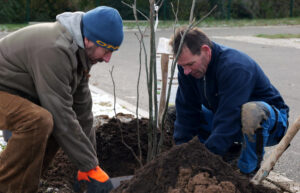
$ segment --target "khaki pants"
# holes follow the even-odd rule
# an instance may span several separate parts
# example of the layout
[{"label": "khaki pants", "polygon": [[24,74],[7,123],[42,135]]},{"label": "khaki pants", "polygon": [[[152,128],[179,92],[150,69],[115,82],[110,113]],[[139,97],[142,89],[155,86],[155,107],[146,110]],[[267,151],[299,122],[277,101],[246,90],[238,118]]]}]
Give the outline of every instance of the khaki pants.
[{"label": "khaki pants", "polygon": [[42,169],[49,164],[58,149],[58,145],[52,137],[48,140],[53,129],[53,119],[51,114],[47,110],[21,97],[0,91],[0,130],[10,130],[12,133],[12,137],[10,138],[6,147],[0,154],[0,192],[5,193],[32,193],[37,192]]}]

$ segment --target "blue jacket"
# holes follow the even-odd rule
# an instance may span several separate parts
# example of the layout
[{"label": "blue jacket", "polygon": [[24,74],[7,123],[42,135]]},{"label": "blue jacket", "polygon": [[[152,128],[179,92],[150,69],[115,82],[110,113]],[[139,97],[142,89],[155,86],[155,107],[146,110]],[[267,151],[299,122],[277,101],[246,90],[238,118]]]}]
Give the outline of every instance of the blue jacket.
[{"label": "blue jacket", "polygon": [[263,101],[280,109],[289,109],[278,91],[270,82],[268,78],[256,62],[245,54],[237,50],[213,43],[211,62],[209,63],[205,78],[197,79],[189,75],[184,75],[183,68],[178,65],[178,77],[179,85],[176,97],[176,116],[174,136],[175,143],[185,142],[193,137],[199,129],[199,125],[204,121],[201,111],[201,106],[203,105],[214,113],[212,124],[212,132],[205,141],[206,147],[211,151],[220,155],[224,155],[231,145],[236,141],[241,141],[242,137],[241,126],[241,106],[247,102],[252,101]]}]

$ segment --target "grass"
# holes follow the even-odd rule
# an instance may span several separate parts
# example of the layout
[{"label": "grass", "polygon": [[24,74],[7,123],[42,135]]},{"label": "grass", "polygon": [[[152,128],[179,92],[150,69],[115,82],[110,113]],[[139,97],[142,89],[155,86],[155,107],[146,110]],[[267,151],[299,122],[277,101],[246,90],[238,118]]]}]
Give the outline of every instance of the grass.
[{"label": "grass", "polygon": [[[6,147],[7,146],[1,143],[0,144],[0,154],[2,150],[3,151]],[[3,137],[3,135],[0,135],[0,137]]]},{"label": "grass", "polygon": [[259,34],[255,36],[259,37],[273,39],[280,39],[278,38],[282,39],[295,38],[300,38],[300,34],[271,34],[273,35],[267,34]]},{"label": "grass", "polygon": [[[217,20],[212,18],[208,18],[199,24],[199,27],[231,27],[252,26],[261,26],[282,25],[300,25],[300,17],[297,17],[293,18],[289,18],[269,19],[241,19],[221,20]],[[174,25],[174,21],[160,21],[158,27],[161,28],[169,28],[173,26]],[[125,20],[124,25],[127,29],[131,29],[136,28],[136,23],[135,21],[131,21]],[[148,23],[145,21],[139,21],[140,26],[145,27]],[[179,21],[178,24],[181,25],[188,25],[188,21]]]},{"label": "grass", "polygon": [[0,144],[0,154],[1,152],[2,151],[6,148],[6,145]]},{"label": "grass", "polygon": [[27,26],[29,24],[22,23],[24,24],[0,24],[0,31],[6,31],[11,32],[9,31],[14,31],[23,27]]},{"label": "grass", "polygon": [[[199,24],[199,27],[232,27],[253,26],[259,26],[280,25],[300,25],[300,17],[296,17],[292,18],[287,18],[265,19],[239,19],[221,20],[217,20],[212,18],[208,18]],[[29,24],[0,24],[0,31],[13,31],[26,26]],[[136,23],[134,20],[124,20],[124,27],[127,29],[133,29],[137,28]],[[174,26],[174,21],[164,21],[160,20],[158,27],[161,28],[170,28]],[[140,20],[139,23],[141,27],[146,27],[148,24],[148,22]],[[178,25],[188,25],[188,21],[180,21],[179,20]]]}]

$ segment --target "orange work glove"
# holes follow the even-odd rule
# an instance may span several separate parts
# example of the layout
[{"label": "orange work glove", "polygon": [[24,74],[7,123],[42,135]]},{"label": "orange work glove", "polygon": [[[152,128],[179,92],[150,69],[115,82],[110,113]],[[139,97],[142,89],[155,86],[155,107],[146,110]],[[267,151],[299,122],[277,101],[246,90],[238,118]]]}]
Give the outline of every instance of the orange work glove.
[{"label": "orange work glove", "polygon": [[74,190],[78,192],[80,189],[80,183],[82,182],[86,183],[87,185],[87,193],[106,193],[110,192],[113,188],[113,186],[109,177],[98,165],[97,167],[93,169],[88,171],[89,172],[84,172],[78,171],[77,176],[77,182],[79,182],[79,183],[75,183]]}]

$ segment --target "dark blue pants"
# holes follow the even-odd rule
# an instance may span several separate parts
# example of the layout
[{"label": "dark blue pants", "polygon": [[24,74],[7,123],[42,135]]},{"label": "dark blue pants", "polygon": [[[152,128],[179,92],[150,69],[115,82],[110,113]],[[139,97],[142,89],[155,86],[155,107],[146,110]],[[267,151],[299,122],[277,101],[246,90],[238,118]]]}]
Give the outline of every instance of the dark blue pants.
[{"label": "dark blue pants", "polygon": [[[244,141],[243,147],[238,163],[239,169],[244,173],[249,173],[255,170],[261,160],[258,158],[263,157],[264,153],[264,147],[269,146],[277,145],[285,133],[287,129],[287,119],[288,119],[286,110],[279,110],[274,107],[273,108],[268,104],[264,102],[260,102],[265,106],[266,106],[270,113],[270,117],[262,123],[262,127],[263,127],[261,131],[262,135],[262,150],[261,155],[257,155],[257,134],[253,134],[254,142],[250,142],[247,135],[244,135],[244,140],[242,138],[241,141]],[[208,124],[201,124],[201,129],[206,133],[211,133],[212,127],[212,121],[214,116],[213,112],[202,106],[202,109],[204,113],[204,117],[207,123]],[[206,137],[202,136],[200,131],[198,135],[200,141],[204,144]],[[276,118],[276,114],[274,111],[275,109],[277,112],[277,121]],[[276,126],[276,128],[273,127]]]}]

